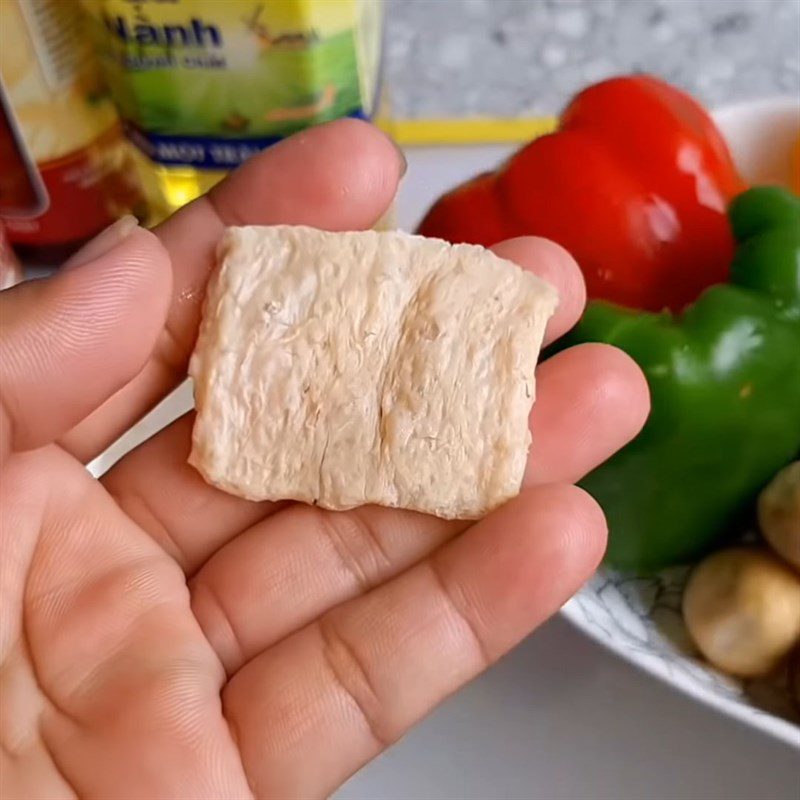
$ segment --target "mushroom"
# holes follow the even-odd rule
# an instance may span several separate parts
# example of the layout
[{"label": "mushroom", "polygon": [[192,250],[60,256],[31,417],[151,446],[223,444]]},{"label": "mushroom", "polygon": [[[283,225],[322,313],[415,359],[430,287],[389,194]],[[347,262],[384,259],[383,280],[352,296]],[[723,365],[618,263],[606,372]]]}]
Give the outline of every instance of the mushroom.
[{"label": "mushroom", "polygon": [[795,461],[780,471],[761,493],[758,500],[758,517],[761,530],[765,538],[776,553],[796,568],[800,570],[800,461]]},{"label": "mushroom", "polygon": [[700,651],[713,665],[730,674],[742,677],[756,677],[770,672],[800,639],[800,577],[770,553],[753,548],[737,547],[714,553],[699,564],[691,575],[683,597],[683,616],[690,634]]}]

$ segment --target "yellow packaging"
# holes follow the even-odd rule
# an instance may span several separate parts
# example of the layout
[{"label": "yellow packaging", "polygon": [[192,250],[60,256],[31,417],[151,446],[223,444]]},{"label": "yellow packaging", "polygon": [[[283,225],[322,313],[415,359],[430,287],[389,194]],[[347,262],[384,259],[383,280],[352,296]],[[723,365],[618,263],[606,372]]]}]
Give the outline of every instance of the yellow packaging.
[{"label": "yellow packaging", "polygon": [[344,116],[370,118],[373,113],[379,75],[382,22],[381,0],[136,0],[82,0],[92,22],[104,71],[128,134],[144,156],[150,194],[166,213],[195,197],[252,154],[309,125]]}]

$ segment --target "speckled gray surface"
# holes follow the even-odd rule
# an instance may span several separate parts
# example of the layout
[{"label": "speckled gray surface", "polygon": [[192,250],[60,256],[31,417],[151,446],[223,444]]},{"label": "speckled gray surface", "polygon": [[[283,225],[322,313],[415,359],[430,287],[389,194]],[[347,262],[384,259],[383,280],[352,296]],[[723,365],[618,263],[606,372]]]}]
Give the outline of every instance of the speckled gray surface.
[{"label": "speckled gray surface", "polygon": [[501,116],[530,116],[557,112],[578,88],[614,74],[635,71],[652,72],[688,90],[710,106],[775,94],[800,94],[800,0],[388,0],[386,73],[394,114],[402,118],[484,115]]}]

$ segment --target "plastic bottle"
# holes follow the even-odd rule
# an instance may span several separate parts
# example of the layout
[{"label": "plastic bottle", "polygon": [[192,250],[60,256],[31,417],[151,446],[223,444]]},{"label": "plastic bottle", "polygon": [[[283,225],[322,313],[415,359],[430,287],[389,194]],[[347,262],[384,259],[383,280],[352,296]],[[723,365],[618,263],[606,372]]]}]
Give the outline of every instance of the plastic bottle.
[{"label": "plastic bottle", "polygon": [[0,0],[0,175],[0,213],[9,239],[24,261],[57,264],[84,242],[123,214],[133,213],[141,217],[147,213],[144,198],[132,160],[132,150],[123,135],[117,114],[102,80],[87,34],[82,6],[72,0]]}]

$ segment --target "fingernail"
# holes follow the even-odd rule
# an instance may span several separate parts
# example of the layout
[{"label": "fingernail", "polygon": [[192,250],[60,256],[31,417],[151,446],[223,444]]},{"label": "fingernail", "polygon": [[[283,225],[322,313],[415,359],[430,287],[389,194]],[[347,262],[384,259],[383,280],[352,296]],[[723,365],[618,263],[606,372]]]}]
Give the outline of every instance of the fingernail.
[{"label": "fingernail", "polygon": [[388,130],[384,129],[381,131],[394,148],[397,154],[400,168],[399,173],[399,177],[402,178],[406,174],[408,166],[406,155],[401,147]]},{"label": "fingernail", "polygon": [[103,230],[69,258],[62,266],[62,270],[73,269],[98,258],[111,250],[127,238],[139,224],[137,218],[131,215],[125,215]]},{"label": "fingernail", "polygon": [[404,177],[406,173],[408,168],[408,164],[406,156],[404,152],[398,143],[393,139],[391,140],[398,154],[400,162],[400,172],[399,176],[400,178]]}]

